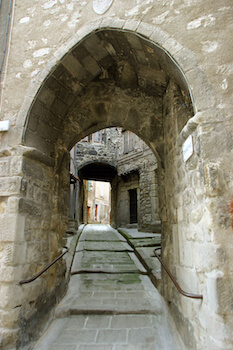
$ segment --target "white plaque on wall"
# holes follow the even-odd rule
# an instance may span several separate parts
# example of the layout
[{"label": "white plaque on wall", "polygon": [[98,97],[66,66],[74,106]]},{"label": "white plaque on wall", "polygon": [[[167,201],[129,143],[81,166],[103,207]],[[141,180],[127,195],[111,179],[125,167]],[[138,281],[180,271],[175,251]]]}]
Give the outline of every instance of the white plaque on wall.
[{"label": "white plaque on wall", "polygon": [[185,163],[192,155],[193,153],[193,140],[191,134],[185,141],[183,144],[183,159]]},{"label": "white plaque on wall", "polygon": [[10,121],[8,120],[3,120],[5,121],[0,121],[0,131],[8,131],[10,126]]},{"label": "white plaque on wall", "polygon": [[103,14],[109,9],[113,2],[113,0],[93,0],[93,9],[96,13],[101,15],[102,14]]}]

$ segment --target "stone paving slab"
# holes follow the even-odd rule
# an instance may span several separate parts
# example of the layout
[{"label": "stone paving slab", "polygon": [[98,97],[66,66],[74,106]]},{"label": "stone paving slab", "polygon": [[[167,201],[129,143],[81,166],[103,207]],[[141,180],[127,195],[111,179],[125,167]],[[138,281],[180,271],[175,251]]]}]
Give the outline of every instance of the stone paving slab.
[{"label": "stone paving slab", "polygon": [[99,253],[87,251],[82,251],[84,252],[76,253],[72,267],[71,272],[73,274],[83,270],[91,272],[92,271],[101,272],[133,272],[131,271],[137,272],[139,271],[137,266],[133,262],[129,255],[126,253],[119,252],[115,252],[114,255],[112,253],[104,252]]},{"label": "stone paving slab", "polygon": [[137,228],[128,228],[122,227],[117,230],[121,231],[121,230],[125,233],[126,233],[129,238],[144,238],[157,237],[161,237],[161,234],[159,233],[151,233],[139,231],[138,230]]},{"label": "stone paving slab", "polygon": [[129,240],[132,244],[134,247],[151,246],[157,246],[161,244],[161,237],[150,237],[148,238],[129,238]]},{"label": "stone paving slab", "polygon": [[118,232],[114,230],[111,234],[115,240],[111,242],[109,241],[96,241],[98,242],[90,241],[86,242],[82,241],[78,243],[77,248],[72,267],[71,273],[73,274],[81,271],[82,270],[89,272],[93,271],[93,270],[101,272],[135,272],[139,270],[142,272],[147,272],[140,262],[136,259],[132,249],[126,242],[119,241],[119,236]]},{"label": "stone paving slab", "polygon": [[136,229],[122,228],[118,231],[125,235],[126,234],[128,240],[134,248],[138,254],[145,263],[147,267],[155,278],[158,284],[161,279],[161,265],[158,259],[154,256],[153,250],[160,244],[161,240],[161,234],[149,234],[140,232]]},{"label": "stone paving slab", "polygon": [[91,240],[94,241],[114,241],[118,239],[120,241],[126,241],[116,230],[112,229],[110,225],[87,225],[83,232],[81,237],[81,241]]},{"label": "stone paving slab", "polygon": [[138,231],[136,228],[132,229],[123,228],[119,228],[118,230],[121,235],[122,233],[122,237],[126,238],[134,247],[145,246],[157,246],[161,244],[161,234],[159,233],[146,233]]},{"label": "stone paving slab", "polygon": [[76,275],[72,276],[67,294],[55,311],[56,317],[64,317],[72,314],[89,313],[91,311],[94,313],[144,313],[159,314],[162,312],[160,295],[151,283],[148,276],[142,276],[138,274],[120,274],[93,274]]},{"label": "stone paving slab", "polygon": [[117,251],[133,251],[131,246],[127,243],[126,242],[114,241],[96,241],[98,242],[92,241],[80,241],[77,246],[76,251],[87,250],[102,251],[100,250]]},{"label": "stone paving slab", "polygon": [[[156,279],[160,280],[161,278],[161,265],[159,261],[154,255],[153,253],[154,247],[139,247],[141,248],[136,248],[136,249],[147,265],[151,270]],[[160,252],[159,250],[158,252]]]},{"label": "stone paving slab", "polygon": [[[76,251],[68,290],[66,295],[55,310],[55,320],[33,349],[38,350],[99,350],[184,350],[183,346],[176,334],[174,325],[169,320],[165,303],[151,281],[142,265],[133,252],[119,250],[111,251],[114,246],[124,247],[120,234],[106,225],[98,225],[95,232],[95,225],[88,225],[84,228],[81,238],[82,247],[96,248],[96,250],[88,250]],[[103,251],[99,249],[100,245],[107,249]],[[97,243],[91,240],[98,236]],[[84,242],[85,236],[89,241]]]},{"label": "stone paving slab", "polygon": [[61,319],[55,320],[41,339],[33,349],[38,350],[73,349],[77,350],[86,349],[108,349],[117,350],[124,349],[167,350],[174,350],[174,345],[172,337],[168,335],[164,338],[160,331],[161,321],[158,317],[151,315],[85,315],[72,316]]}]

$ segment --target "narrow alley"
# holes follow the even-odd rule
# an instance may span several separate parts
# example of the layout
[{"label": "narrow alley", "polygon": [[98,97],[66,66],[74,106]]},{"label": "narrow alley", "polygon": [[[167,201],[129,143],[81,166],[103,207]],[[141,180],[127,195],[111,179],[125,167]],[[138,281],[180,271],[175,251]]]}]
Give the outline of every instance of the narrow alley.
[{"label": "narrow alley", "polygon": [[[180,350],[184,348],[176,332],[173,324],[168,314],[164,301],[152,283],[146,270],[136,256],[132,244],[128,244],[126,239],[116,230],[112,229],[109,225],[86,225],[83,230],[78,242],[71,271],[71,277],[67,294],[56,308],[54,321],[35,346],[34,350],[85,350],[97,349],[106,350],[134,349],[147,350]],[[159,240],[159,235],[140,233],[136,230],[131,229],[132,233],[127,235],[137,242],[141,240],[147,240],[151,243]]]}]

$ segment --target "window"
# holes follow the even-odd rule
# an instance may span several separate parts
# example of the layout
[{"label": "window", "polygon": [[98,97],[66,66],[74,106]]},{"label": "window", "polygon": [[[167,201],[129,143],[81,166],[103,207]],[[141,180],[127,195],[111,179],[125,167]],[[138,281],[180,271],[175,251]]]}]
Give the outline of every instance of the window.
[{"label": "window", "polygon": [[93,135],[93,141],[95,142],[99,142],[100,144],[101,140],[101,131],[97,131],[99,132],[95,132]]},{"label": "window", "polygon": [[90,142],[92,139],[92,134],[88,136],[87,136],[80,141],[86,142]]},{"label": "window", "polygon": [[100,182],[100,196],[103,197],[104,197],[104,194],[105,190],[104,192],[105,187],[105,183],[104,182]]},{"label": "window", "polygon": [[102,130],[98,131],[85,137],[80,141],[87,142],[92,142],[101,143],[102,141]]},{"label": "window", "polygon": [[88,180],[88,191],[92,191],[93,187],[92,181]]},{"label": "window", "polygon": [[123,133],[124,137],[124,153],[129,153],[127,152],[133,151],[134,147],[134,134],[128,130]]}]

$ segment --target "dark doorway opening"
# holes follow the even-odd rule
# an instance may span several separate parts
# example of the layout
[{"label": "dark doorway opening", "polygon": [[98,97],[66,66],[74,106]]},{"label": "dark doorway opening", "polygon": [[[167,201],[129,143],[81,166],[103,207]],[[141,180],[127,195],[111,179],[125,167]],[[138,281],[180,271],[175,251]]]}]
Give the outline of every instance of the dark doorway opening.
[{"label": "dark doorway opening", "polygon": [[137,223],[137,189],[131,189],[130,191],[129,189],[130,203],[130,224]]},{"label": "dark doorway opening", "polygon": [[90,206],[87,206],[87,223],[89,223],[90,219],[90,214],[91,210]]}]

